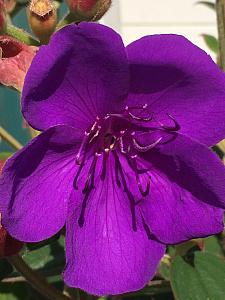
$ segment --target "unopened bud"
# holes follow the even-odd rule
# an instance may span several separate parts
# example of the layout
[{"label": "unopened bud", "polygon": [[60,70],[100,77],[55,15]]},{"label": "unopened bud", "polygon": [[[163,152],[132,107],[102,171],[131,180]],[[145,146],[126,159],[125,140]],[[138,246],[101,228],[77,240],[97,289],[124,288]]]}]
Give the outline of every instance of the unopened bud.
[{"label": "unopened bud", "polygon": [[6,14],[5,5],[3,0],[0,0],[0,34],[1,34],[5,31],[6,25]]},{"label": "unopened bud", "polygon": [[48,42],[51,35],[54,31],[56,26],[57,20],[57,14],[56,9],[52,1],[50,0],[32,0],[28,10],[28,18],[30,26],[32,30],[35,35],[41,42],[42,43],[46,43]]},{"label": "unopened bud", "polygon": [[5,8],[7,13],[11,13],[14,9],[16,5],[16,0],[5,0]]},{"label": "unopened bud", "polygon": [[0,84],[13,87],[20,91],[22,90],[23,85],[25,76],[35,54],[36,54],[37,48],[32,46],[28,46],[13,38],[8,36],[0,36]]},{"label": "unopened bud", "polygon": [[75,14],[77,17],[77,19],[89,21],[96,21],[100,19],[107,12],[110,7],[112,1],[110,0],[66,0],[67,3],[71,12]]}]

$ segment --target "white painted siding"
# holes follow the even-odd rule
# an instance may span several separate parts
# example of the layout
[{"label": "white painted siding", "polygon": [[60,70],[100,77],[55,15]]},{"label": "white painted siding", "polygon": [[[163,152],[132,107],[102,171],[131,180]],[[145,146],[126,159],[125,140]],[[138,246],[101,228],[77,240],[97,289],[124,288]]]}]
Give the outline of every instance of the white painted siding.
[{"label": "white painted siding", "polygon": [[125,44],[127,44],[140,37],[145,35],[163,33],[172,33],[184,35],[194,43],[212,55],[202,39],[201,34],[206,33],[217,36],[216,21],[216,16],[214,11],[205,6],[196,4],[197,0],[113,0],[113,4],[111,9],[105,17],[103,22],[113,27],[122,34]]}]

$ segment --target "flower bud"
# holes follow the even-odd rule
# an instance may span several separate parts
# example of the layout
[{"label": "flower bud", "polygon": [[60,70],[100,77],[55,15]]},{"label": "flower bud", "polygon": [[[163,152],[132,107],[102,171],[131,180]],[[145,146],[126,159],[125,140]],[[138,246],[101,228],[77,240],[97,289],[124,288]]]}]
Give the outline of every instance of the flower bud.
[{"label": "flower bud", "polygon": [[54,31],[56,26],[57,20],[57,14],[56,9],[52,1],[50,0],[32,0],[28,10],[28,18],[30,26],[32,30],[35,35],[41,42],[41,43],[47,44],[51,35]]},{"label": "flower bud", "polygon": [[3,0],[0,0],[0,34],[1,34],[5,31],[6,23],[6,14],[5,5]]},{"label": "flower bud", "polygon": [[[23,246],[23,243],[21,242],[16,240],[9,235],[5,229],[1,224],[1,213],[0,216],[0,257],[9,256],[13,255],[19,252]],[[4,160],[0,160],[0,175],[4,164]]]},{"label": "flower bud", "polygon": [[14,9],[16,5],[16,0],[5,0],[5,8],[7,13],[11,13]]},{"label": "flower bud", "polygon": [[11,86],[15,88],[21,92],[23,86],[25,75],[38,48],[32,46],[28,46],[11,37],[7,36],[0,36],[0,83],[7,86]]},{"label": "flower bud", "polygon": [[95,21],[99,20],[108,10],[109,9],[111,4],[111,0],[66,0],[67,3],[71,12],[75,14],[77,17],[77,19],[84,20],[89,21],[87,20]]}]

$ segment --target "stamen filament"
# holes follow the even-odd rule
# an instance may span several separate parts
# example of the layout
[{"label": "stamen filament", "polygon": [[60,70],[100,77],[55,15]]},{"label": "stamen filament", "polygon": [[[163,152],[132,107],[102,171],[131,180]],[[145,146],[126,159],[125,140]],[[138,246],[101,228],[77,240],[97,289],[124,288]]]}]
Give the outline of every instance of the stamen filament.
[{"label": "stamen filament", "polygon": [[141,152],[146,152],[153,148],[158,144],[159,144],[162,139],[162,137],[161,137],[158,139],[153,143],[147,146],[142,146],[137,143],[137,142],[134,138],[132,139],[133,143],[135,149]]}]

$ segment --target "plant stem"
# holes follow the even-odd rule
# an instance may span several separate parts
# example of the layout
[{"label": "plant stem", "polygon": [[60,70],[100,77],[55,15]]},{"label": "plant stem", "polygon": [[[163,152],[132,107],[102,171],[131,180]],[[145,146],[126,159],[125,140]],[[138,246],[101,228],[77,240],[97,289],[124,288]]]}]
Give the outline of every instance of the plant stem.
[{"label": "plant stem", "polygon": [[23,146],[22,144],[18,142],[15,138],[2,127],[0,125],[0,137],[4,140],[15,149],[18,150],[20,150]]},{"label": "plant stem", "polygon": [[40,42],[34,38],[32,36],[22,29],[16,27],[12,25],[7,25],[6,29],[5,34],[15,38],[20,41],[28,45],[39,46],[40,46]]},{"label": "plant stem", "polygon": [[46,297],[50,300],[67,300],[72,299],[64,295],[60,291],[50,284],[48,283],[46,279],[36,272],[29,267],[19,255],[15,255],[7,258],[10,263],[20,272],[27,281],[29,283],[41,294]]},{"label": "plant stem", "polygon": [[225,6],[224,0],[217,0],[216,3],[217,22],[218,33],[219,47],[219,59],[221,68],[225,71],[225,9],[224,4]]}]

